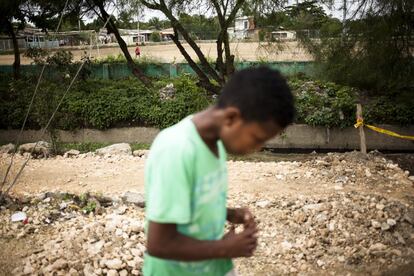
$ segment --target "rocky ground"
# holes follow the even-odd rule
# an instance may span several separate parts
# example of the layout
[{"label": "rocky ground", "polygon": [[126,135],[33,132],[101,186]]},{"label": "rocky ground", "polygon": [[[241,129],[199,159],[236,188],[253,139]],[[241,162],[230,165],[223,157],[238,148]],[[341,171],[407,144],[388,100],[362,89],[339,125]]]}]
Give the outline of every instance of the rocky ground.
[{"label": "rocky ground", "polygon": [[[261,162],[229,161],[229,206],[248,206],[259,221],[260,234],[259,245],[254,258],[235,260],[238,273],[242,275],[279,275],[284,274],[319,275],[411,275],[414,270],[414,180],[410,173],[378,153],[371,153],[367,157],[354,153],[316,155],[303,161]],[[140,275],[142,266],[142,256],[145,249],[145,237],[143,232],[144,212],[142,205],[142,180],[126,181],[132,177],[141,177],[145,157],[97,155],[90,153],[65,158],[61,157],[31,161],[28,172],[23,176],[22,181],[12,194],[20,202],[12,202],[2,207],[0,214],[0,275]],[[23,210],[28,219],[12,223],[11,215]],[[10,155],[3,154],[0,165],[3,174]],[[15,162],[20,165],[22,158],[18,157]],[[78,175],[89,175],[79,180]],[[44,174],[49,170],[54,172],[49,175]]]}]

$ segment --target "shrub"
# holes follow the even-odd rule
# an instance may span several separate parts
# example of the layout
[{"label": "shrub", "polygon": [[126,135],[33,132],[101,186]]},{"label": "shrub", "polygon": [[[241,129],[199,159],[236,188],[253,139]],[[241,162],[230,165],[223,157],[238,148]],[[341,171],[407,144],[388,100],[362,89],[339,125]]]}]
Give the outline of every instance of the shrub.
[{"label": "shrub", "polygon": [[[195,78],[187,74],[174,79],[163,78],[154,81],[154,87],[150,89],[146,88],[135,78],[119,80],[108,80],[90,79],[76,82],[67,95],[50,128],[70,130],[80,128],[89,128],[104,129],[112,127],[133,126],[147,126],[165,128],[179,121],[185,117],[205,108],[214,101],[205,91],[197,86]],[[297,116],[296,123],[303,123],[314,126],[339,127],[352,126],[355,122],[355,104],[359,91],[349,87],[339,85],[329,82],[324,82],[295,77],[288,80],[296,98]],[[13,80],[7,75],[0,75],[0,128],[5,129],[10,128],[17,129],[21,127],[28,106],[37,80],[32,77],[23,77],[19,80]],[[403,97],[401,94],[370,98],[363,104],[364,116],[366,122],[374,124],[388,123],[405,125],[414,123],[414,101],[409,93]],[[64,79],[58,82],[46,79],[41,82],[38,93],[28,120],[26,128],[31,129],[37,129],[45,125],[69,83],[70,79]],[[159,89],[172,82],[176,90],[175,96],[171,99],[161,101],[159,95]]]},{"label": "shrub", "polygon": [[151,41],[156,42],[160,42],[161,40],[161,36],[159,32],[153,32],[152,34],[151,32],[150,39]]}]

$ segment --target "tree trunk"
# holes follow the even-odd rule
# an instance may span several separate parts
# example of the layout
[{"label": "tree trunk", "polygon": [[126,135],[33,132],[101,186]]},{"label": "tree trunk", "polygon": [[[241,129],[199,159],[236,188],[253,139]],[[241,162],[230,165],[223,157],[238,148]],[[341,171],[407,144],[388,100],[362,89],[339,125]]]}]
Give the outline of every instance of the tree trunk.
[{"label": "tree trunk", "polygon": [[[235,70],[234,65],[234,55],[231,54],[229,38],[228,35],[227,30],[230,25],[234,19],[238,11],[246,0],[238,0],[234,8],[230,13],[228,17],[226,16],[227,10],[227,4],[221,11],[221,7],[218,1],[212,1],[214,7],[216,11],[218,17],[221,30],[218,37],[217,42],[217,62],[216,67],[220,74],[221,78],[226,79],[233,74]],[[225,59],[223,59],[223,44],[224,46],[224,51]]]},{"label": "tree trunk", "polygon": [[12,39],[14,51],[14,57],[13,70],[14,78],[17,79],[20,77],[20,53],[17,39],[16,34],[13,27],[12,23],[9,21],[7,21],[7,26],[8,32]]},{"label": "tree trunk", "polygon": [[[135,76],[147,87],[152,87],[152,85],[151,81],[137,65],[132,58],[128,50],[127,44],[125,42],[122,38],[117,27],[111,18],[108,22],[107,27],[108,31],[114,34],[123,53],[127,61],[127,64],[134,76]],[[107,21],[110,15],[108,14],[104,8],[104,7],[103,3],[97,3],[98,1],[94,3],[96,3],[105,22]]]},{"label": "tree trunk", "polygon": [[173,41],[189,64],[190,66],[195,72],[200,80],[199,85],[208,91],[209,91],[214,94],[218,94],[220,89],[220,87],[213,85],[210,81],[208,77],[199,67],[193,60],[189,54],[187,53],[185,49],[180,42],[178,38],[178,34],[176,30],[177,29],[174,29],[175,35],[171,37]]},{"label": "tree trunk", "polygon": [[213,79],[219,83],[222,83],[222,80],[214,69],[209,63],[200,49],[193,39],[192,39],[187,31],[173,15],[172,13],[165,4],[164,1],[160,1],[162,2],[160,6],[159,5],[159,10],[164,13],[165,16],[170,20],[171,24],[183,37],[188,44],[189,44],[196,54],[200,61],[201,65],[208,75],[210,75]]}]

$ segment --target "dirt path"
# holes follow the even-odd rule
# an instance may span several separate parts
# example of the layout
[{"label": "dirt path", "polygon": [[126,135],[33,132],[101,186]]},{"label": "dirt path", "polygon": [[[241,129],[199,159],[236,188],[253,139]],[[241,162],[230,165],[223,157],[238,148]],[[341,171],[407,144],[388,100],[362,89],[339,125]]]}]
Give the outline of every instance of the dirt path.
[{"label": "dirt path", "polygon": [[[283,274],[330,275],[410,275],[414,253],[414,189],[412,177],[396,164],[379,155],[362,156],[357,153],[308,155],[303,160],[272,162],[229,161],[229,206],[248,206],[256,216],[261,230],[258,250],[253,258],[236,260],[237,269],[241,275],[279,275]],[[28,205],[27,212],[34,221],[35,231],[31,221],[27,226],[12,224],[9,219],[14,210],[5,209],[0,214],[0,231],[3,236],[0,240],[0,275],[8,275],[22,262],[20,266],[28,271],[50,271],[54,269],[61,275],[76,271],[83,276],[90,268],[96,276],[108,273],[110,265],[98,261],[119,258],[125,263],[117,272],[137,274],[142,264],[142,257],[136,257],[138,262],[127,266],[132,249],[124,249],[125,245],[143,247],[146,237],[128,232],[128,221],[137,220],[143,223],[144,209],[117,205],[103,210],[103,214],[85,216],[78,212],[58,211],[62,203],[42,202]],[[84,154],[74,158],[57,157],[45,160],[34,160],[30,162],[13,194],[18,196],[25,194],[33,196],[46,192],[68,192],[78,194],[87,192],[119,197],[127,191],[142,193],[145,159],[131,156],[105,158]],[[0,159],[0,171],[3,176],[10,155],[3,155]],[[115,245],[105,246],[100,255],[89,255],[99,243]],[[41,224],[43,219],[52,215],[62,216],[53,224]],[[119,230],[114,234],[113,222],[115,218],[119,219]],[[103,234],[91,234],[90,227]],[[16,163],[21,165],[23,158],[18,156]],[[64,263],[63,267],[57,267],[57,262]],[[82,248],[73,246],[80,243]]]},{"label": "dirt path", "polygon": [[[305,61],[312,60],[311,56],[302,48],[298,46],[296,42],[287,42],[282,49],[262,43],[251,42],[253,43],[232,43],[231,46],[232,52],[235,56],[236,60],[256,61],[260,60],[275,61]],[[165,45],[150,45],[141,47],[141,52],[143,57],[152,58],[161,62],[183,62],[184,58],[174,44],[169,44]],[[109,48],[107,47],[99,49],[99,52],[95,47],[92,51],[92,57],[100,59],[111,55],[116,57],[117,55],[122,53],[119,47],[115,43],[113,47]],[[216,43],[198,43],[203,53],[210,59],[216,59]],[[14,55],[0,55],[0,64],[6,64],[11,65],[14,61]],[[72,51],[75,60],[80,60],[84,53],[86,51],[77,49]],[[196,55],[188,45],[184,43],[184,47],[189,51],[191,57],[198,61]],[[25,57],[21,54],[21,64],[29,64],[33,61]],[[130,54],[134,57],[135,47],[128,47]],[[89,49],[85,49],[89,53]]]},{"label": "dirt path", "polygon": [[[362,168],[357,166],[361,160],[347,160],[353,153],[330,155],[325,154],[314,156],[309,155],[305,161],[257,162],[239,161],[229,161],[229,193],[244,193],[258,195],[304,195],[329,194],[338,191],[338,183],[343,183],[341,190],[349,191],[362,190],[379,193],[386,193],[399,197],[414,196],[414,189],[408,185],[401,187],[388,179],[368,173],[369,177],[365,177],[367,164]],[[60,156],[50,159],[31,160],[23,173],[15,192],[33,194],[50,191],[77,193],[90,192],[115,195],[122,195],[125,191],[144,192],[144,171],[145,159],[133,157],[114,157],[108,158],[93,156],[82,155],[77,158],[64,158]],[[0,161],[0,167],[2,176],[9,161],[9,156],[3,156]],[[18,167],[24,160],[23,156],[16,155],[16,162],[12,172],[16,172]],[[337,160],[338,157],[343,159],[336,166],[320,159]],[[373,161],[371,170],[378,171],[377,166]],[[372,190],[375,184],[376,190]]]}]

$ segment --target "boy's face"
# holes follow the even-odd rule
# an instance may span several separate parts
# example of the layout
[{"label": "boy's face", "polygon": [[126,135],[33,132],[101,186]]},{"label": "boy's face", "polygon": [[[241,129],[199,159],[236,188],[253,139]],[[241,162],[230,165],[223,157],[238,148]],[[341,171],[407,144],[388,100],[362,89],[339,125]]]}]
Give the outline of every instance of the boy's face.
[{"label": "boy's face", "polygon": [[275,122],[271,121],[264,122],[246,121],[241,118],[240,113],[236,114],[231,114],[225,119],[225,123],[222,125],[220,133],[220,138],[223,142],[228,152],[232,154],[241,155],[248,154],[261,149],[265,142],[280,133],[282,130]]}]

